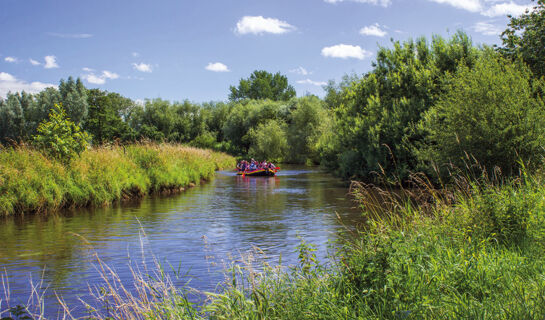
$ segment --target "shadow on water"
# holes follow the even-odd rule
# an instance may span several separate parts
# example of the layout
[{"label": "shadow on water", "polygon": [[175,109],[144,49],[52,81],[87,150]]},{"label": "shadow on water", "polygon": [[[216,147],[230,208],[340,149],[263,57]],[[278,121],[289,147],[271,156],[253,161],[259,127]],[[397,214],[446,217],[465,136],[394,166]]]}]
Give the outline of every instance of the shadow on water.
[{"label": "shadow on water", "polygon": [[[9,277],[12,300],[25,303],[30,291],[29,278],[36,280],[42,277],[48,290],[45,297],[49,312],[53,314],[57,310],[54,292],[60,293],[70,305],[81,305],[77,299],[88,295],[88,284],[100,284],[100,277],[93,266],[95,253],[129,283],[132,277],[128,264],[129,258],[142,257],[141,244],[147,253],[152,252],[161,261],[167,261],[182,273],[192,275],[190,286],[202,291],[215,291],[218,283],[224,279],[222,272],[229,259],[258,247],[274,262],[281,254],[284,265],[297,263],[297,255],[294,251],[299,242],[298,235],[317,246],[319,258],[326,258],[329,242],[338,238],[338,232],[343,228],[336,215],[341,216],[344,225],[355,227],[362,217],[348,197],[346,185],[316,168],[287,166],[275,177],[238,177],[231,171],[219,171],[214,180],[175,196],[159,196],[145,198],[139,202],[103,208],[76,210],[48,216],[31,215],[3,218],[0,223],[0,232],[4,239],[0,248],[0,264]],[[180,279],[180,286],[188,279]]]}]

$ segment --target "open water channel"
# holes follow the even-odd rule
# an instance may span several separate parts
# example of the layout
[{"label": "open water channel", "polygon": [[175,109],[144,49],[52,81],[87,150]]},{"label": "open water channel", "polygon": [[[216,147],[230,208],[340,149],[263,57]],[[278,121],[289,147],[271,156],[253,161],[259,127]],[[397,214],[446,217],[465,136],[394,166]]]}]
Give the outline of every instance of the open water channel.
[{"label": "open water channel", "polygon": [[[296,246],[300,243],[299,236],[316,246],[318,255],[322,260],[326,257],[332,241],[338,239],[340,231],[345,227],[353,228],[362,221],[361,214],[350,201],[345,184],[317,168],[289,166],[282,169],[276,177],[238,177],[231,171],[218,172],[215,179],[177,195],[148,197],[136,203],[117,205],[105,208],[77,210],[48,216],[32,215],[0,218],[0,269],[9,286],[11,305],[26,304],[33,285],[43,292],[47,315],[55,318],[59,310],[56,295],[62,296],[71,308],[74,315],[85,315],[85,309],[78,299],[89,300],[89,287],[99,287],[102,281],[96,267],[95,253],[127,283],[133,283],[129,260],[133,260],[133,265],[151,261],[153,256],[169,270],[174,269],[176,273],[186,275],[176,283],[182,285],[188,281],[190,287],[203,291],[214,292],[218,290],[218,284],[225,279],[223,272],[232,259],[236,259],[258,247],[273,264],[281,258],[283,265],[297,264]],[[6,293],[0,286],[0,299],[5,299],[0,308],[5,308]]]}]

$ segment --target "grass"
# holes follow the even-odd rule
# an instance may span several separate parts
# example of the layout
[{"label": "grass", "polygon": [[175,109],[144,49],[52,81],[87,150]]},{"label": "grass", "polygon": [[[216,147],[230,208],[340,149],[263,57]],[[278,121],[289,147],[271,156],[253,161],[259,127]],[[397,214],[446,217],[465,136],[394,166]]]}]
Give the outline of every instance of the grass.
[{"label": "grass", "polygon": [[[267,268],[259,273],[243,272],[233,273],[225,291],[217,295],[207,307],[211,319],[540,319],[545,318],[545,188],[541,174],[506,180],[482,178],[459,179],[449,188],[435,190],[421,177],[414,177],[420,189],[383,190],[359,184],[352,188],[368,217],[368,230],[356,236],[334,255],[332,264],[319,264],[305,257],[310,251],[300,249],[300,265],[290,269]],[[376,210],[376,200],[388,203],[389,211]]]},{"label": "grass", "polygon": [[40,152],[25,146],[0,150],[0,215],[34,212],[38,213],[47,212],[69,207],[98,206],[106,205],[116,201],[138,198],[150,193],[179,191],[187,187],[212,178],[215,170],[223,168],[234,167],[235,159],[226,154],[173,144],[135,144],[127,146],[114,146],[93,148],[85,151],[77,158],[65,165],[44,155]]}]

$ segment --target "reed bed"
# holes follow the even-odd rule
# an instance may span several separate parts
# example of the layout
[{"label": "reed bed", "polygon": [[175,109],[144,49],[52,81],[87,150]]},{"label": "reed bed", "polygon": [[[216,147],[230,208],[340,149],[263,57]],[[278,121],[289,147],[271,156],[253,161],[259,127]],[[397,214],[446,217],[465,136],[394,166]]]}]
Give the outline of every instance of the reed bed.
[{"label": "reed bed", "polygon": [[225,154],[196,148],[173,144],[149,144],[141,143],[125,146],[103,146],[87,150],[67,164],[49,158],[37,150],[27,146],[22,146],[0,150],[0,216],[21,213],[39,213],[55,211],[64,208],[107,205],[113,202],[137,198],[151,193],[164,192],[178,192],[203,180],[212,179],[215,170],[234,167],[235,159]]}]

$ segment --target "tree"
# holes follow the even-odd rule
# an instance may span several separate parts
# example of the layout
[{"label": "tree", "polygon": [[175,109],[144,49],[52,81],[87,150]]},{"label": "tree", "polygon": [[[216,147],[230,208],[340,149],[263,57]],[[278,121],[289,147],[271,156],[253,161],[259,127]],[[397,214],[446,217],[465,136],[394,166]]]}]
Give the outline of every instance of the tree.
[{"label": "tree", "polygon": [[23,134],[25,121],[22,107],[17,95],[15,94],[8,93],[7,98],[0,106],[0,139],[4,142],[11,140],[15,141],[21,138]]},{"label": "tree", "polygon": [[462,64],[458,72],[447,79],[448,84],[438,101],[425,115],[420,125],[427,134],[427,144],[419,153],[419,159],[440,165],[453,164],[460,169],[473,162],[468,156],[477,160],[479,164],[490,170],[499,167],[504,175],[517,174],[519,160],[535,165],[539,163],[544,155],[545,135],[545,105],[539,93],[545,86],[544,80],[535,80],[526,66],[521,63],[512,63],[491,50],[487,50],[472,69]]},{"label": "tree", "polygon": [[38,148],[42,149],[51,156],[67,163],[73,158],[85,150],[88,145],[90,138],[86,132],[81,130],[80,126],[69,119],[63,107],[59,104],[55,104],[49,115],[49,119],[42,122],[37,129],[38,133],[34,138],[34,143]]},{"label": "tree", "polygon": [[392,48],[380,48],[377,54],[377,60],[373,64],[373,70],[343,89],[341,96],[332,100],[339,104],[334,109],[335,123],[330,137],[323,139],[321,152],[330,168],[346,179],[353,178],[370,180],[376,177],[376,172],[383,172],[390,180],[406,179],[410,173],[418,169],[418,161],[414,148],[424,137],[417,126],[423,115],[435,102],[442,90],[442,82],[444,75],[455,71],[462,61],[465,65],[472,66],[480,53],[478,49],[474,48],[468,36],[459,31],[449,41],[437,36],[433,38],[431,45],[422,37],[416,41],[394,42]]},{"label": "tree", "polygon": [[288,118],[289,124],[287,131],[287,136],[290,153],[286,160],[295,163],[303,163],[310,162],[319,163],[319,155],[317,151],[317,143],[321,134],[322,124],[328,117],[325,107],[325,103],[316,96],[301,97],[303,98],[294,99],[295,107],[291,112]]},{"label": "tree", "polygon": [[510,20],[508,27],[501,35],[504,47],[499,49],[504,55],[513,59],[521,58],[526,63],[537,77],[545,76],[545,0],[538,0],[536,5],[531,11],[527,11],[519,17],[509,16]]},{"label": "tree", "polygon": [[287,77],[278,73],[274,74],[261,70],[262,71],[255,70],[248,79],[241,79],[238,87],[230,86],[230,92],[229,99],[232,101],[239,101],[245,99],[269,99],[275,101],[286,101],[296,96],[295,90],[290,84],[289,86]]},{"label": "tree", "polygon": [[251,137],[251,146],[249,150],[249,156],[256,158],[260,160],[264,160],[276,162],[280,162],[284,159],[288,146],[285,125],[282,121],[270,120],[265,123],[261,124],[255,128],[252,128],[249,133]]},{"label": "tree", "polygon": [[87,91],[83,84],[79,78],[75,82],[72,77],[68,77],[67,81],[61,80],[59,86],[60,100],[62,104],[66,109],[66,113],[71,120],[78,124],[83,122],[87,118],[88,112]]},{"label": "tree", "polygon": [[116,139],[127,140],[131,140],[133,135],[132,130],[127,123],[123,121],[120,115],[120,111],[128,108],[133,105],[133,101],[116,93],[110,93],[96,89],[92,89],[88,91],[87,97],[89,106],[87,119],[85,123],[84,128],[92,135],[95,142],[100,144],[108,141],[112,141]]}]

